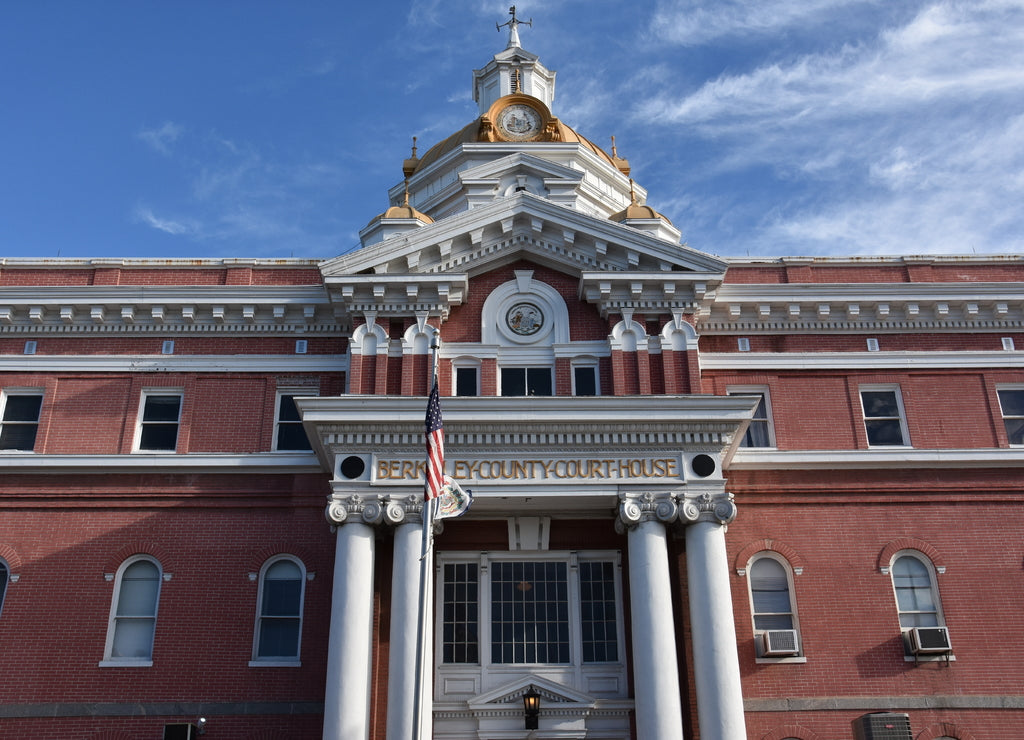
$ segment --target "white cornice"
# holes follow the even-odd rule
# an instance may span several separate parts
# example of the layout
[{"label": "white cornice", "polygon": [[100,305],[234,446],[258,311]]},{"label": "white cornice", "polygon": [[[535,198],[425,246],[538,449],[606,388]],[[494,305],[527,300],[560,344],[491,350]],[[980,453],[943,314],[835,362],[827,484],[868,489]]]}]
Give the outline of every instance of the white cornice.
[{"label": "white cornice", "polygon": [[209,258],[201,259],[181,258],[161,259],[149,258],[27,258],[6,257],[0,259],[0,267],[29,268],[50,268],[59,267],[63,269],[124,267],[133,268],[159,269],[249,267],[291,269],[305,267],[318,267],[319,260],[288,258],[280,259],[228,258]]},{"label": "white cornice", "polygon": [[724,353],[700,353],[699,359],[701,370],[766,370],[771,371],[868,369],[873,370],[1008,368],[1024,368],[1024,351],[966,352],[865,352],[773,353],[736,352]]},{"label": "white cornice", "polygon": [[339,324],[325,288],[321,286],[175,286],[102,285],[94,286],[6,286],[0,296],[0,333],[35,334],[112,334],[212,334],[275,335],[299,333],[306,334],[340,334],[344,327]]},{"label": "white cornice", "polygon": [[49,455],[3,452],[0,456],[0,470],[4,473],[105,474],[151,472],[168,473],[216,473],[237,474],[249,472],[268,473],[308,473],[323,472],[314,453],[294,453],[272,452],[252,454],[170,454],[137,453],[121,455]]},{"label": "white cornice", "polygon": [[321,355],[298,354],[294,355],[44,355],[0,355],[0,372],[185,372],[196,373],[225,372],[237,373],[241,372],[305,374],[318,373],[347,372],[350,358],[346,355]]},{"label": "white cornice", "polygon": [[580,279],[580,296],[598,307],[602,317],[620,313],[625,309],[638,313],[647,313],[661,315],[676,313],[694,313],[706,296],[711,296],[721,283],[724,272],[632,272],[583,272]]},{"label": "white cornice", "polygon": [[727,466],[727,470],[811,470],[858,469],[1006,468],[1024,467],[1024,448],[922,450],[902,448],[897,449],[845,450],[808,450],[786,451],[740,448]]},{"label": "white cornice", "polygon": [[1024,325],[1024,282],[947,282],[940,283],[755,284],[723,284],[716,292],[713,303],[705,304],[700,311],[699,330],[704,334],[741,333],[794,333],[956,331],[1019,331]]}]

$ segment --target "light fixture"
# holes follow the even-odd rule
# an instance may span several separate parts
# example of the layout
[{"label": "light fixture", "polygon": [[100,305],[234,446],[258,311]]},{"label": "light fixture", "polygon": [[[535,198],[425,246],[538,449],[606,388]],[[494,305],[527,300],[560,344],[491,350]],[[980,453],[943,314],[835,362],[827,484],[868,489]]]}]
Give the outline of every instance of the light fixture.
[{"label": "light fixture", "polygon": [[528,690],[523,694],[523,698],[525,719],[525,729],[530,730],[538,729],[539,723],[540,701],[540,695],[532,684],[531,684]]}]

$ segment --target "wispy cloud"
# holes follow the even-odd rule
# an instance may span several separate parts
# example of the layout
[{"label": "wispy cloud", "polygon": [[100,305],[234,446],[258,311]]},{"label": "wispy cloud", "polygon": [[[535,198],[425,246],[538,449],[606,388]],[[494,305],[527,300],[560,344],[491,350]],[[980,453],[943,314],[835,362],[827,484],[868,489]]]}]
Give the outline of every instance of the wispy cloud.
[{"label": "wispy cloud", "polygon": [[711,4],[697,0],[676,0],[661,5],[651,21],[650,32],[655,38],[678,45],[693,46],[704,44],[722,37],[777,34],[795,26],[817,25],[826,22],[838,9],[874,4],[871,0],[776,0],[719,0]]},{"label": "wispy cloud", "polygon": [[136,134],[137,138],[144,142],[156,151],[162,154],[166,155],[170,154],[172,145],[180,138],[184,131],[184,129],[181,125],[168,121],[158,128],[148,129],[144,129]]},{"label": "wispy cloud", "polygon": [[136,220],[158,230],[168,234],[177,236],[189,234],[196,234],[198,229],[196,222],[175,220],[158,217],[149,206],[140,205],[136,207],[135,214]]}]

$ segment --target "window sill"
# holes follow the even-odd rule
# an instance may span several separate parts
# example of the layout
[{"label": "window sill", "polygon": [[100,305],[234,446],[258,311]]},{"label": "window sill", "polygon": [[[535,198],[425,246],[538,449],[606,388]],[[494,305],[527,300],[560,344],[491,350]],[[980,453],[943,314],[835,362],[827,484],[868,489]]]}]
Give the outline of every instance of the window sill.
[{"label": "window sill", "polygon": [[802,664],[807,662],[806,656],[788,656],[786,657],[756,657],[756,664]]},{"label": "window sill", "polygon": [[263,659],[261,660],[251,660],[248,665],[251,668],[278,667],[301,667],[301,661],[297,660],[273,660]]},{"label": "window sill", "polygon": [[99,662],[98,666],[102,668],[125,668],[152,667],[153,663],[151,659],[106,659]]}]

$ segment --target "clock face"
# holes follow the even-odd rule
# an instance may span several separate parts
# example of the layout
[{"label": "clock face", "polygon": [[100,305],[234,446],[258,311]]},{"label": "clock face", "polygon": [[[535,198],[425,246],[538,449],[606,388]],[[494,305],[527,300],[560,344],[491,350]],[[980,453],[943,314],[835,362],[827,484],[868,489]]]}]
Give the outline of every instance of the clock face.
[{"label": "clock face", "polygon": [[506,107],[498,114],[496,124],[499,131],[506,139],[521,141],[535,138],[540,133],[541,123],[540,114],[533,108],[524,104],[514,104]]}]

